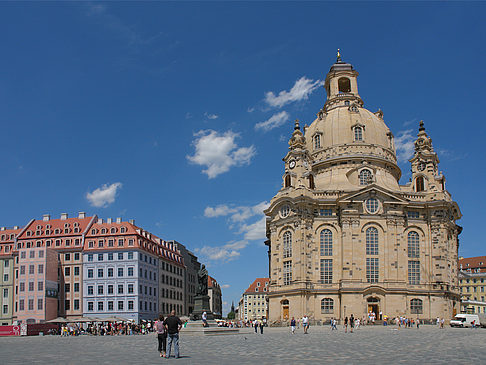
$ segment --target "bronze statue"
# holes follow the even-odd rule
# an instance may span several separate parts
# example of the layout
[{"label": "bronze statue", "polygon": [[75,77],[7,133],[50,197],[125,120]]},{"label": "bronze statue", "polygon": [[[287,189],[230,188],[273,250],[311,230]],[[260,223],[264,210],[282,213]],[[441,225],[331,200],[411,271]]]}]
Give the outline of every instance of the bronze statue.
[{"label": "bronze statue", "polygon": [[201,268],[198,272],[198,289],[196,293],[196,295],[207,295],[208,293],[208,272],[206,269],[204,263]]}]

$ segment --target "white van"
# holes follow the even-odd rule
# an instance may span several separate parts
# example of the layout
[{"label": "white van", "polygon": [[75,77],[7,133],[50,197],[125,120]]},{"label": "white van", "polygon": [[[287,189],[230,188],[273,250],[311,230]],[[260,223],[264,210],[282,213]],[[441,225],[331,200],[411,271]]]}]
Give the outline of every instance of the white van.
[{"label": "white van", "polygon": [[450,321],[450,326],[453,327],[472,327],[472,323],[474,322],[476,326],[480,326],[480,322],[479,317],[477,314],[462,314],[462,313],[456,315],[453,320]]}]

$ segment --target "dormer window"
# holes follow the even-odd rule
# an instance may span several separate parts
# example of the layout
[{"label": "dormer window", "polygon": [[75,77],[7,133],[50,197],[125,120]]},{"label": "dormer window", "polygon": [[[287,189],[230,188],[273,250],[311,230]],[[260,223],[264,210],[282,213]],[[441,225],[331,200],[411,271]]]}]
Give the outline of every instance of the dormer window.
[{"label": "dormer window", "polygon": [[363,169],[359,174],[359,185],[364,186],[369,185],[372,181],[372,173],[371,171],[367,169]]},{"label": "dormer window", "polygon": [[354,127],[354,141],[363,141],[363,128],[361,126],[358,126]]},{"label": "dormer window", "polygon": [[316,150],[320,148],[321,148],[321,136],[320,134],[316,134],[313,139],[313,144],[314,150]]}]

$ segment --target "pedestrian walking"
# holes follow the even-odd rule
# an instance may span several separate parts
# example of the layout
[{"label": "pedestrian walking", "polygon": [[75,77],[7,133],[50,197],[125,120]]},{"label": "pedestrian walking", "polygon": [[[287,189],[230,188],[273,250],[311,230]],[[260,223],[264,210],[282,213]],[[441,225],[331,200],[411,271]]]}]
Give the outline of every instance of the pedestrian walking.
[{"label": "pedestrian walking", "polygon": [[176,311],[172,310],[170,315],[165,319],[164,323],[166,327],[168,334],[168,348],[166,354],[166,358],[170,358],[172,345],[174,346],[174,352],[175,358],[180,358],[179,347],[179,332],[182,327],[182,323],[179,317],[176,316]]},{"label": "pedestrian walking", "polygon": [[260,333],[263,334],[263,330],[265,318],[263,316],[262,318],[259,325],[260,325]]},{"label": "pedestrian walking", "polygon": [[258,333],[258,320],[254,320],[253,325],[254,325],[254,329],[255,333]]},{"label": "pedestrian walking", "polygon": [[167,330],[164,323],[164,316],[161,314],[158,319],[155,323],[155,330],[157,335],[158,341],[158,350],[160,354],[160,357],[165,357],[166,353],[167,331]]},{"label": "pedestrian walking", "polygon": [[309,317],[308,319],[307,315],[304,315],[303,319],[302,317],[302,322],[304,330],[304,334],[307,334],[308,333],[309,323]]},{"label": "pedestrian walking", "polygon": [[348,321],[348,317],[345,317],[344,321],[344,325],[345,333],[347,333]]},{"label": "pedestrian walking", "polygon": [[334,318],[332,321],[332,329],[337,331],[337,320]]},{"label": "pedestrian walking", "polygon": [[420,321],[417,317],[416,323],[417,329],[419,329],[420,323]]},{"label": "pedestrian walking", "polygon": [[294,317],[293,316],[290,322],[291,330],[292,335],[295,334],[296,325],[296,321]]},{"label": "pedestrian walking", "polygon": [[349,321],[350,328],[350,332],[353,333],[354,324],[355,320],[353,314],[351,314]]}]

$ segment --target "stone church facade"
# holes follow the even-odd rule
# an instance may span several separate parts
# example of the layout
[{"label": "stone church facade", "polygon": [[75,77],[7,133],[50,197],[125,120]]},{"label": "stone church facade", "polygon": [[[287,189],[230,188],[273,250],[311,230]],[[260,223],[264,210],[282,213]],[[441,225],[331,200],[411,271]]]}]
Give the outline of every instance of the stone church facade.
[{"label": "stone church facade", "polygon": [[413,155],[410,160],[412,175],[409,184],[399,185],[401,171],[397,163],[393,134],[385,123],[381,110],[374,112],[367,110],[358,92],[357,71],[339,56],[324,80],[328,98],[312,124],[301,129],[297,120],[289,144],[289,150],[284,159],[285,169],[281,188],[271,201],[269,208],[265,211],[269,262],[269,321],[276,323],[307,314],[311,319],[323,321],[332,317],[342,319],[347,316],[361,317],[370,312],[391,316],[401,315],[428,320],[438,317],[450,319],[461,304],[457,277],[458,237],[462,228],[455,223],[461,216],[460,209],[446,189],[445,178],[438,169],[439,159],[421,121]]}]

